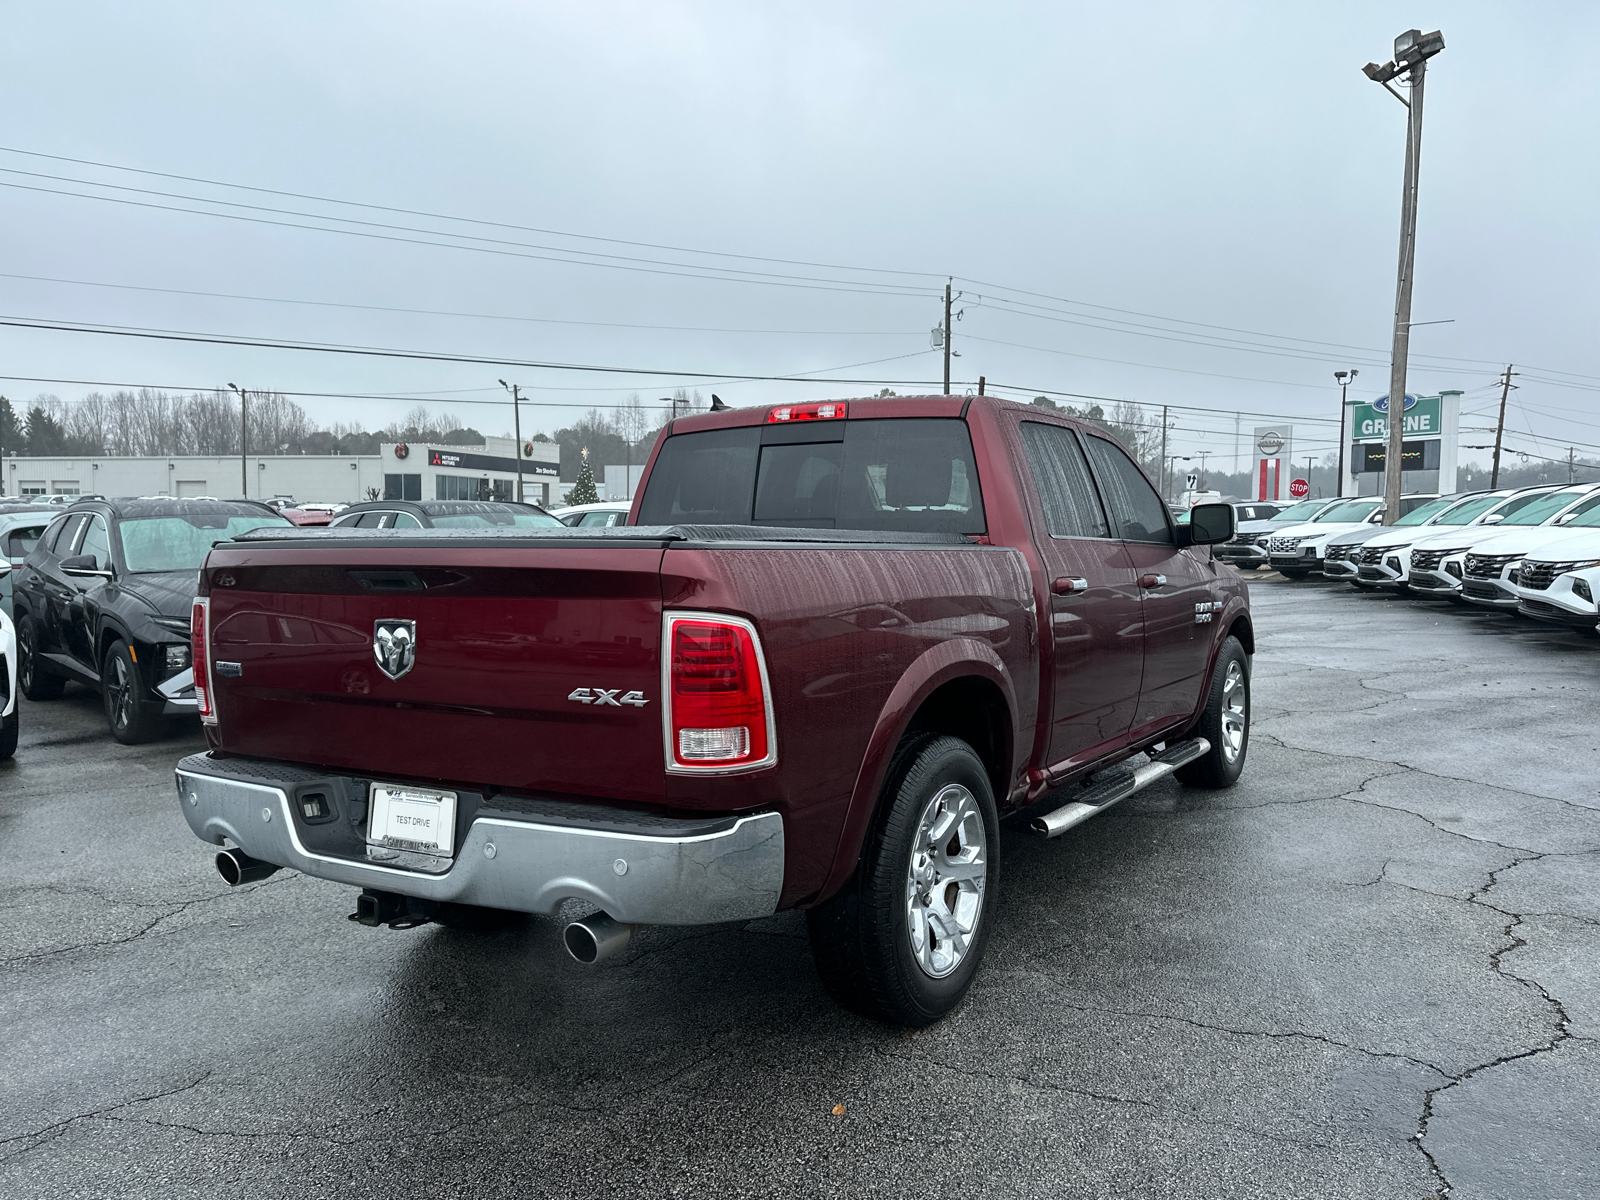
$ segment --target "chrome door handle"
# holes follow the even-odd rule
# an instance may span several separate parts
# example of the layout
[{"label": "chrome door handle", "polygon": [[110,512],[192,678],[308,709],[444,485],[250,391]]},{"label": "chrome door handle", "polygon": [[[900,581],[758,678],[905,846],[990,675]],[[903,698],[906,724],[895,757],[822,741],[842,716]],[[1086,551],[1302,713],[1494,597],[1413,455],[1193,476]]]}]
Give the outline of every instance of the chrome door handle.
[{"label": "chrome door handle", "polygon": [[1139,581],[1139,586],[1143,589],[1153,589],[1165,586],[1167,582],[1167,577],[1163,574],[1144,574]]},{"label": "chrome door handle", "polygon": [[1076,595],[1085,593],[1088,589],[1088,582],[1085,578],[1068,577],[1054,579],[1050,590],[1056,595]]}]

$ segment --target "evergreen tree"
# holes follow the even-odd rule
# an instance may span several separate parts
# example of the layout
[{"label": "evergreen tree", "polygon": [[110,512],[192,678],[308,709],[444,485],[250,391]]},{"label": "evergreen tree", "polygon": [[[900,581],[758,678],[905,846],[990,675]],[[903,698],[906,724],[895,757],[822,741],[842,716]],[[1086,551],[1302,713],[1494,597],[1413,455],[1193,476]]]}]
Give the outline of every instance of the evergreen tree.
[{"label": "evergreen tree", "polygon": [[596,503],[599,499],[588,457],[588,452],[586,448],[582,453],[582,464],[576,481],[567,498],[567,504],[574,505]]},{"label": "evergreen tree", "polygon": [[21,426],[9,399],[0,394],[0,455],[20,454],[23,448],[23,436]]},{"label": "evergreen tree", "polygon": [[28,412],[26,420],[25,441],[27,454],[31,456],[57,456],[67,452],[65,431],[58,421],[36,404]]}]

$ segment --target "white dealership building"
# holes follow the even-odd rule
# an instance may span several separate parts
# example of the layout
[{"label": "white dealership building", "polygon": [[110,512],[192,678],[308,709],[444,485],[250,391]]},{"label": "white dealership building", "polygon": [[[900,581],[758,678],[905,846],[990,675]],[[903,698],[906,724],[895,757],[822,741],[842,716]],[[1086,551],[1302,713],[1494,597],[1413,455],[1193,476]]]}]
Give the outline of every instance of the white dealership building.
[{"label": "white dealership building", "polygon": [[[490,437],[481,446],[383,443],[377,455],[140,456],[6,457],[2,492],[9,498],[52,494],[199,497],[266,499],[284,495],[298,502],[353,503],[368,499],[514,499],[518,466],[514,440]],[[525,441],[521,462],[524,499],[543,506],[559,502],[559,448],[555,443]]]}]

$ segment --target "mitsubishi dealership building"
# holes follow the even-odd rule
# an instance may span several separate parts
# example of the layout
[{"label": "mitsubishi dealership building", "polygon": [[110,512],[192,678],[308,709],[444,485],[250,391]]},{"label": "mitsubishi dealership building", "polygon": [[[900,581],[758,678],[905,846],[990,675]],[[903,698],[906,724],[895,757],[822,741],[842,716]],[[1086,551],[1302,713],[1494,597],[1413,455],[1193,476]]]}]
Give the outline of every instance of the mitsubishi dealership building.
[{"label": "mitsubishi dealership building", "polygon": [[[167,496],[266,499],[284,495],[298,502],[353,503],[368,499],[512,499],[516,497],[517,447],[512,439],[490,437],[480,447],[414,443],[383,443],[377,455],[271,455],[115,457],[101,456],[30,458],[11,456],[4,460],[3,492],[8,498],[41,495]],[[559,447],[554,443],[527,441],[521,448],[523,496],[530,504],[559,504]]]}]

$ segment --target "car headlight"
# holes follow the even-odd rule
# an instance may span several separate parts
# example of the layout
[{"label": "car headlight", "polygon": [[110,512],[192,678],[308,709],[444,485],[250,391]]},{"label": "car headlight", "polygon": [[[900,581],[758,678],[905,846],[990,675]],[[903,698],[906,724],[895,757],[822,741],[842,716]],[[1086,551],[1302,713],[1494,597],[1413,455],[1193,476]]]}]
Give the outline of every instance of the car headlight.
[{"label": "car headlight", "polygon": [[1590,587],[1587,581],[1582,579],[1575,579],[1572,584],[1572,592],[1588,602],[1593,603],[1593,598]]},{"label": "car headlight", "polygon": [[1401,562],[1398,556],[1390,555],[1385,559],[1385,565],[1390,569],[1398,573],[1402,570]]},{"label": "car headlight", "polygon": [[1445,572],[1458,580],[1462,578],[1463,572],[1460,563],[1456,562],[1448,562],[1444,564]]},{"label": "car headlight", "polygon": [[187,644],[169,644],[164,647],[165,667],[167,675],[176,673],[187,668],[190,664],[190,655],[191,647]]}]

